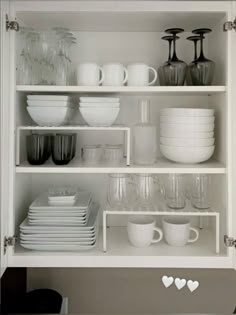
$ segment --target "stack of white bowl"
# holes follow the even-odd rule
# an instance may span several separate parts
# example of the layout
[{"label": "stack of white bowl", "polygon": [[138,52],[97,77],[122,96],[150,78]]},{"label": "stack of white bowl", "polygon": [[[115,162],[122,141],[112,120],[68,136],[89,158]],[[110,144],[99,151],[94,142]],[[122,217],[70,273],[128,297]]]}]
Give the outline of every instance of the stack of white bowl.
[{"label": "stack of white bowl", "polygon": [[175,162],[184,163],[198,163],[206,161],[213,155],[215,147],[214,144],[215,141],[214,136],[214,110],[210,109],[189,108],[168,108],[161,110],[160,123],[160,149],[162,154],[168,159]]},{"label": "stack of white bowl", "polygon": [[116,120],[120,110],[120,99],[118,98],[106,97],[80,97],[80,102],[79,104],[80,108],[80,112],[82,116],[86,123],[90,126],[111,126],[115,121]]},{"label": "stack of white bowl", "polygon": [[64,95],[27,95],[27,110],[30,116],[35,123],[40,126],[59,126],[67,124],[73,116],[74,108],[72,101],[70,96]]}]

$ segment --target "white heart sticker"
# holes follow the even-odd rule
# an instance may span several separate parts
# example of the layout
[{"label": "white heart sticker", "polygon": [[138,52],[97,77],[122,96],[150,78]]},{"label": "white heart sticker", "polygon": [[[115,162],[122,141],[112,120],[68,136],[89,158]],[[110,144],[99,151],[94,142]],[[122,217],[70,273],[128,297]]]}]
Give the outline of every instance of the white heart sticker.
[{"label": "white heart sticker", "polygon": [[190,291],[192,292],[196,290],[199,286],[199,282],[197,281],[188,280],[187,285]]},{"label": "white heart sticker", "polygon": [[184,279],[176,278],[175,280],[175,284],[178,290],[180,290],[185,286],[187,281]]},{"label": "white heart sticker", "polygon": [[174,278],[173,277],[163,276],[162,278],[162,282],[166,288],[170,287],[173,283],[174,282]]}]

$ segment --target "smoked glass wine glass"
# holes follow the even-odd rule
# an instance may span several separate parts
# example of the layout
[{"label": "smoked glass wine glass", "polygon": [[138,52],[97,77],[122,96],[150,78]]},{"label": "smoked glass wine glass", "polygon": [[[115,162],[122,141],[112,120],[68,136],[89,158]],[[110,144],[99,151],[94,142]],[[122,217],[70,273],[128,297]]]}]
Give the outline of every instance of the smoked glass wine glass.
[{"label": "smoked glass wine glass", "polygon": [[187,37],[187,40],[192,41],[194,45],[194,57],[193,61],[189,64],[188,68],[187,75],[186,79],[187,85],[193,85],[193,82],[190,71],[191,67],[194,66],[198,57],[197,44],[199,40],[200,42],[200,36],[194,35],[196,36],[191,36]]},{"label": "smoked glass wine glass", "polygon": [[170,28],[172,29],[167,29],[165,32],[169,34],[172,34],[173,38],[173,53],[172,57],[170,61],[170,65],[171,65],[170,69],[171,85],[176,86],[180,86],[184,85],[185,80],[186,76],[187,68],[187,64],[183,61],[179,59],[178,58],[176,52],[176,40],[178,40],[180,38],[176,35],[183,32],[184,32],[184,30],[180,28]]},{"label": "smoked glass wine glass", "polygon": [[212,60],[207,59],[204,55],[203,48],[203,44],[204,34],[210,33],[211,31],[210,29],[206,28],[199,28],[201,29],[196,29],[191,32],[194,34],[198,34],[200,37],[200,53],[199,57],[195,60],[195,62],[191,64],[190,69],[190,73],[192,80],[193,85],[204,86],[211,85],[213,78],[214,74],[215,64]]}]

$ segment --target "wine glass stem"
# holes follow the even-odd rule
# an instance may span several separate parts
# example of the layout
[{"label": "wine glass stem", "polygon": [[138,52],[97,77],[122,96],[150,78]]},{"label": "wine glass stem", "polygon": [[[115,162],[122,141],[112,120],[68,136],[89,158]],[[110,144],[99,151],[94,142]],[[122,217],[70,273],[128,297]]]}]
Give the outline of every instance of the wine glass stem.
[{"label": "wine glass stem", "polygon": [[200,58],[204,58],[203,49],[203,34],[201,34],[200,41]]},{"label": "wine glass stem", "polygon": [[176,35],[174,35],[173,42],[173,54],[172,59],[175,60],[177,59],[176,52]]},{"label": "wine glass stem", "polygon": [[198,59],[197,58],[197,41],[194,41],[194,60]]},{"label": "wine glass stem", "polygon": [[170,62],[171,58],[171,46],[172,40],[167,41],[169,42],[169,51],[168,62]]}]

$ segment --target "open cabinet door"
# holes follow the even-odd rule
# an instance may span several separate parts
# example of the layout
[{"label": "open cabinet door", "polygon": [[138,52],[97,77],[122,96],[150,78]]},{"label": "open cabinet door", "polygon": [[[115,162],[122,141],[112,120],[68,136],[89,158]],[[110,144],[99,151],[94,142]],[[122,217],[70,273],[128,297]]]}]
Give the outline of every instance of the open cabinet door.
[{"label": "open cabinet door", "polygon": [[9,105],[9,93],[10,79],[9,75],[10,65],[10,32],[6,30],[6,22],[7,14],[9,17],[9,1],[0,1],[0,69],[0,172],[1,176],[0,187],[0,253],[0,278],[7,267],[7,253],[4,252],[4,241],[6,236],[8,236],[8,224],[9,192],[8,159],[8,138],[7,133],[9,132],[6,127],[6,118],[9,115],[6,115],[6,111],[8,111]]}]

